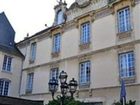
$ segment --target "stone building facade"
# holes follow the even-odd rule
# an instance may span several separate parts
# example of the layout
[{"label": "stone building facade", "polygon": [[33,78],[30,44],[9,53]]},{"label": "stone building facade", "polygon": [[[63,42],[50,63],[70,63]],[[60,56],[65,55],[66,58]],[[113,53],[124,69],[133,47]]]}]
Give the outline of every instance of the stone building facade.
[{"label": "stone building facade", "polygon": [[54,8],[56,13],[53,26],[41,31],[30,37],[28,37],[24,40],[16,44],[20,50],[25,57],[23,64],[22,77],[21,84],[20,97],[30,99],[40,100],[44,100],[44,103],[48,103],[48,101],[52,99],[50,93],[48,89],[48,85],[49,79],[53,77],[58,78],[59,71],[65,70],[68,74],[68,80],[74,77],[78,82],[79,86],[77,91],[75,95],[76,99],[86,102],[90,102],[95,103],[99,105],[111,105],[115,100],[119,100],[120,92],[120,80],[123,79],[125,80],[127,93],[127,99],[137,100],[137,105],[140,105],[140,67],[139,65],[140,57],[140,0],[76,0],[68,9],[65,2],[60,1],[58,5]]}]

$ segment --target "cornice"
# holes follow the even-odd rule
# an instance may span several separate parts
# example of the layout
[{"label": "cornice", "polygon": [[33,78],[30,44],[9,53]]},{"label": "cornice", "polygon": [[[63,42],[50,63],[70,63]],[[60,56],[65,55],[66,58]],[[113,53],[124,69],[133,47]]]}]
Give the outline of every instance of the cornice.
[{"label": "cornice", "polygon": [[131,6],[135,6],[136,2],[136,0],[115,0],[107,5],[109,5],[109,7],[115,7],[113,6],[117,5],[122,2],[126,1],[130,1],[131,5]]},{"label": "cornice", "polygon": [[[89,90],[92,91],[96,91],[106,89],[111,89],[120,88],[120,85],[118,85],[114,86],[101,87],[97,88],[99,87],[96,88],[92,88],[94,87],[91,88],[79,89],[78,88],[77,92],[87,92],[85,91],[89,92]],[[39,93],[25,94],[20,94],[20,97],[29,96],[42,95],[49,95],[52,93],[48,92],[42,92],[44,93]],[[130,84],[126,84],[126,87],[129,87],[140,86],[140,83],[134,83]],[[60,94],[60,91],[59,91],[55,94]]]},{"label": "cornice", "polygon": [[[80,14],[73,19],[71,20],[69,20],[62,24],[50,27],[37,33],[32,36],[25,39],[26,40],[21,41],[15,45],[20,46],[24,46],[24,44],[29,44],[31,40],[33,40],[37,38],[38,38],[39,41],[41,38],[41,40],[48,36],[52,36],[51,35],[54,30],[60,29],[61,31],[59,32],[64,33],[64,31],[70,30],[71,29],[77,27],[77,20],[84,17],[84,16],[89,15],[92,17],[92,22],[98,19],[114,13],[114,6],[121,2],[126,1],[130,1],[132,6],[133,6],[140,2],[140,0],[113,0],[115,1],[111,3],[106,5],[106,6],[103,7],[95,10],[87,11],[86,13]],[[83,5],[87,5],[86,6],[85,8],[86,8],[96,3],[100,2],[100,0],[89,0],[88,2],[88,3],[83,4]],[[70,12],[72,10],[70,9],[66,12]],[[76,7],[76,5],[78,4],[74,3]],[[88,8],[89,10],[92,8]],[[75,12],[78,13],[78,12],[79,11]],[[89,3],[90,2],[90,4],[87,4]],[[70,15],[72,15],[71,13]]]},{"label": "cornice", "polygon": [[62,62],[66,60],[77,59],[78,59],[86,55],[87,56],[91,56],[95,54],[100,53],[114,49],[120,49],[122,47],[128,46],[132,46],[132,44],[135,45],[135,44],[139,44],[140,43],[140,39],[138,40],[136,40],[129,42],[121,44],[119,44],[112,46],[101,49],[95,51],[91,51],[84,53],[69,57],[56,60],[53,60],[47,63],[36,65],[30,66],[32,67],[23,68],[23,72],[24,71],[36,68],[43,66],[52,65],[53,64]]}]

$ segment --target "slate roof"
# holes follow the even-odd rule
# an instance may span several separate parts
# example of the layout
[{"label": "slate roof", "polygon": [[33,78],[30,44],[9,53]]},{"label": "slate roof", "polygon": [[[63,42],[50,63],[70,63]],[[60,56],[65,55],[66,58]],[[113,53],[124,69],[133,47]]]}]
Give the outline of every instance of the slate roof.
[{"label": "slate roof", "polygon": [[3,12],[1,13],[0,14],[0,51],[10,54],[24,58],[24,55],[20,52],[16,46],[15,41],[14,43],[15,32],[9,21],[4,12]]},{"label": "slate roof", "polygon": [[14,47],[5,46],[1,44],[0,45],[0,51],[13,55],[21,57],[24,59],[24,56],[19,50],[16,46]]}]

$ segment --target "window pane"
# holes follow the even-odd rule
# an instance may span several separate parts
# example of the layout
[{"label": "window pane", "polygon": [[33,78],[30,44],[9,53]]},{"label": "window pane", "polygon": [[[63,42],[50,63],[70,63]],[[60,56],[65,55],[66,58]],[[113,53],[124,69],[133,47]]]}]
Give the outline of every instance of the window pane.
[{"label": "window pane", "polygon": [[4,91],[3,95],[6,96],[8,95],[9,83],[10,82],[5,81],[5,84]]},{"label": "window pane", "polygon": [[3,66],[3,70],[7,71],[11,71],[11,69],[12,57],[5,55],[4,57]]},{"label": "window pane", "polygon": [[90,82],[90,62],[89,61],[85,61],[87,62],[80,63],[80,83],[82,84],[86,84]]},{"label": "window pane", "polygon": [[118,11],[118,28],[119,32],[125,32],[130,30],[131,29],[130,18],[130,11],[129,7],[122,9]]},{"label": "window pane", "polygon": [[32,91],[33,85],[33,83],[34,73],[29,73],[27,77],[27,89],[28,91]]},{"label": "window pane", "polygon": [[36,57],[36,42],[35,42],[31,44],[31,54],[30,58],[32,59],[29,60],[34,61]]},{"label": "window pane", "polygon": [[80,37],[81,43],[81,44],[85,44],[90,42],[90,23],[88,22],[81,25],[81,37],[80,35],[81,39]]},{"label": "window pane", "polygon": [[59,69],[57,68],[52,68],[51,70],[50,77],[51,79],[54,78],[58,80],[59,73]]},{"label": "window pane", "polygon": [[123,77],[131,77],[135,75],[134,72],[135,68],[135,64],[134,61],[135,63],[134,58],[134,53],[132,52],[129,52],[125,53],[119,54],[119,60],[120,72],[120,76]]},{"label": "window pane", "polygon": [[59,52],[60,50],[60,44],[61,38],[60,34],[56,34],[55,36],[54,34],[53,45],[53,52]]},{"label": "window pane", "polygon": [[12,58],[10,57],[8,58],[7,71],[11,71],[11,66]]},{"label": "window pane", "polygon": [[6,54],[4,57],[3,64],[3,70],[6,70],[7,58]]},{"label": "window pane", "polygon": [[60,10],[57,14],[57,24],[61,24],[63,21],[63,12],[61,11]]},{"label": "window pane", "polygon": [[3,84],[4,86],[4,81],[2,80],[0,80],[0,95],[3,95],[3,86],[4,88]]},{"label": "window pane", "polygon": [[9,84],[11,83],[9,81],[1,80],[0,81],[0,95],[8,96]]}]

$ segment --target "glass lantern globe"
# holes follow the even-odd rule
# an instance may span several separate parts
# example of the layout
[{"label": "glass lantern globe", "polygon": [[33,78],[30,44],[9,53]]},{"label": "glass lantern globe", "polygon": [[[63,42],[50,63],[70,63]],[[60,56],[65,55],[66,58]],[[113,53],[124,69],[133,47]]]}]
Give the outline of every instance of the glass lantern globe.
[{"label": "glass lantern globe", "polygon": [[66,83],[67,79],[67,77],[68,77],[66,72],[62,71],[59,76],[60,82],[62,84]]}]

